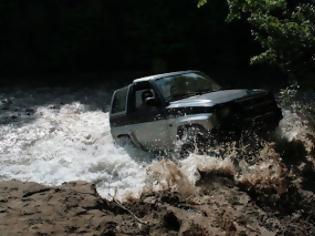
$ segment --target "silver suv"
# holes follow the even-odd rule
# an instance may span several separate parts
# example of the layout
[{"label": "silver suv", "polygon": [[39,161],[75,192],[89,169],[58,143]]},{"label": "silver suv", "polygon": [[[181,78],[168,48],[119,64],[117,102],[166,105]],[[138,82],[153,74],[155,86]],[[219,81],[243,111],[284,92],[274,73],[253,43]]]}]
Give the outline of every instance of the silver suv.
[{"label": "silver suv", "polygon": [[246,89],[230,90],[222,90],[220,86],[206,75],[199,71],[182,71],[177,72],[155,75],[134,80],[131,84],[115,91],[112,98],[110,114],[110,123],[112,136],[116,140],[130,140],[134,145],[146,150],[173,150],[177,147],[179,142],[182,146],[188,145],[189,146],[199,138],[209,138],[208,134],[217,134],[222,131],[240,131],[250,126],[254,126],[263,130],[275,129],[282,117],[281,111],[277,106],[274,98],[272,94],[264,90],[250,90]]}]

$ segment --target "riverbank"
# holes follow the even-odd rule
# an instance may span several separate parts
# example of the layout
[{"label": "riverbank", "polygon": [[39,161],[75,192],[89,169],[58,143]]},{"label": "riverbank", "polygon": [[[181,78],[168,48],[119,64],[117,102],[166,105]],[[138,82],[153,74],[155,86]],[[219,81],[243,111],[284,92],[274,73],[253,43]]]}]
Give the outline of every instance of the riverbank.
[{"label": "riverbank", "polygon": [[274,193],[264,192],[238,185],[230,176],[217,173],[201,173],[201,178],[197,185],[198,189],[194,194],[189,196],[169,191],[143,193],[139,199],[130,199],[122,204],[116,199],[106,200],[98,195],[94,185],[84,182],[69,182],[57,187],[49,187],[35,183],[29,183],[17,181],[0,181],[0,229],[1,235],[134,235],[289,235],[315,235],[315,196],[313,192],[292,188],[277,198],[273,198]]},{"label": "riverbank", "polygon": [[[250,145],[230,143],[212,148],[207,155],[192,154],[188,158],[174,161],[154,159],[148,154],[127,146],[122,148],[115,145],[110,134],[107,111],[111,94],[105,88],[56,88],[44,87],[35,89],[14,89],[2,88],[0,92],[0,155],[0,236],[14,235],[315,235],[315,141],[313,116],[314,112],[314,96],[308,95],[296,100],[295,90],[291,88],[283,91],[279,97],[284,117],[280,123],[275,143],[257,139],[255,135]],[[81,179],[87,182],[68,182]],[[37,182],[33,183],[20,182],[16,180]]]}]

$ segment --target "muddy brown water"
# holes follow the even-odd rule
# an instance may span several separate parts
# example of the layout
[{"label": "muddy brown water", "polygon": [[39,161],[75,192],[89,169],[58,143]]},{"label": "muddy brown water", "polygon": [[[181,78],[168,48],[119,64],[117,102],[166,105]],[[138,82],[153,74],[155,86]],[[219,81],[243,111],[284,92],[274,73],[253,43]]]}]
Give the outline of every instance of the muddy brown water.
[{"label": "muddy brown water", "polygon": [[[279,94],[279,103],[282,107],[284,118],[281,122],[275,140],[264,141],[253,136],[255,148],[245,143],[240,145],[234,142],[210,148],[207,155],[192,154],[182,160],[166,160],[156,159],[152,155],[130,147],[116,147],[110,135],[108,119],[108,106],[111,94],[105,88],[56,88],[43,87],[34,89],[4,88],[0,89],[0,180],[5,181],[18,180],[49,185],[53,190],[65,182],[76,181],[85,181],[96,184],[97,193],[110,201],[114,198],[122,202],[138,216],[152,222],[147,226],[133,229],[139,232],[186,233],[199,231],[205,235],[211,232],[221,232],[256,234],[277,234],[309,235],[314,233],[315,210],[314,191],[315,187],[314,154],[315,137],[314,132],[312,96],[308,94],[298,97],[291,87]],[[135,219],[123,210],[122,216],[134,223]],[[115,218],[114,222],[116,233],[119,221]],[[21,196],[16,196],[18,202]]]}]

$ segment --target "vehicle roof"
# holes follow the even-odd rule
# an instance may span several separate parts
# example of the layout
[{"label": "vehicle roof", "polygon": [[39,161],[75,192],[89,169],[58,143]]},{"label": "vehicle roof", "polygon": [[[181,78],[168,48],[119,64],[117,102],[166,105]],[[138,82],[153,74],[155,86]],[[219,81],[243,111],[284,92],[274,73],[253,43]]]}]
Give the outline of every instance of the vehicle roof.
[{"label": "vehicle roof", "polygon": [[181,71],[166,73],[153,75],[140,78],[134,80],[133,83],[143,82],[148,81],[154,80],[165,77],[177,75],[188,73],[196,72],[200,72],[199,71],[193,70],[187,70],[185,71]]}]

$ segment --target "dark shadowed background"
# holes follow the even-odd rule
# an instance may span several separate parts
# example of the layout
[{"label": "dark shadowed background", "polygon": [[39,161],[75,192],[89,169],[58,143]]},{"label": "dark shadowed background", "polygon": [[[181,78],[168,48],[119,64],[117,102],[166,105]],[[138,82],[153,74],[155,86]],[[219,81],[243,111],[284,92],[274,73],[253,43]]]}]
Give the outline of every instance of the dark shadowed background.
[{"label": "dark shadowed background", "polygon": [[195,69],[203,70],[223,84],[229,86],[268,87],[270,83],[278,85],[283,83],[282,76],[277,70],[269,66],[249,66],[249,58],[254,55],[260,50],[259,45],[254,43],[251,36],[249,27],[245,21],[226,23],[227,7],[225,1],[215,0],[201,8],[197,8],[195,0],[136,0],[126,0],[122,1],[112,0],[45,0],[31,0],[27,1],[13,0],[2,0],[0,4],[0,84],[44,84],[63,85],[69,83],[99,83],[113,80],[125,83],[137,77],[155,73],[178,70]]}]

